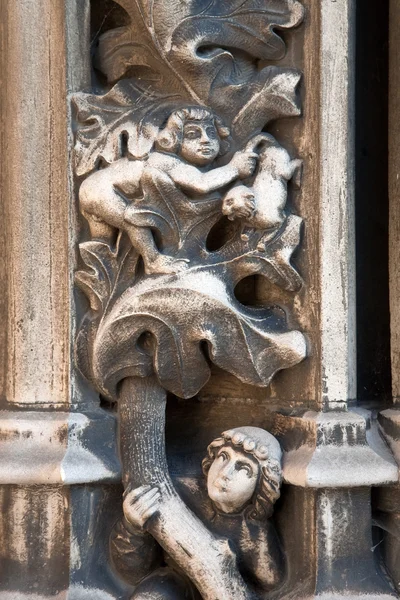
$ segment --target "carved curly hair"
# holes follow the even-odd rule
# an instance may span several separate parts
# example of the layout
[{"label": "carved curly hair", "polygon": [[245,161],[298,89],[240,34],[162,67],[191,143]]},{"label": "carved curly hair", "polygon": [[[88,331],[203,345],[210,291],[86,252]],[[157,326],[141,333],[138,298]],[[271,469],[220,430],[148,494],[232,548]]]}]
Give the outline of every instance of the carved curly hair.
[{"label": "carved curly hair", "polygon": [[157,140],[157,148],[162,151],[176,154],[179,153],[183,139],[183,129],[186,122],[191,121],[191,122],[210,121],[215,127],[220,140],[220,150],[219,154],[223,155],[227,153],[230,147],[230,131],[214,113],[209,108],[198,106],[189,106],[172,112],[167,121],[164,127],[159,133]]},{"label": "carved curly hair", "polygon": [[214,440],[207,448],[207,454],[202,463],[203,474],[207,476],[211,466],[221,448],[227,446],[251,455],[257,460],[260,466],[260,472],[255,492],[252,501],[246,509],[246,516],[251,519],[261,521],[268,519],[273,514],[273,507],[280,495],[280,488],[282,481],[282,472],[281,461],[282,453],[279,443],[273,435],[262,429],[254,427],[239,427],[222,433],[220,437]]}]

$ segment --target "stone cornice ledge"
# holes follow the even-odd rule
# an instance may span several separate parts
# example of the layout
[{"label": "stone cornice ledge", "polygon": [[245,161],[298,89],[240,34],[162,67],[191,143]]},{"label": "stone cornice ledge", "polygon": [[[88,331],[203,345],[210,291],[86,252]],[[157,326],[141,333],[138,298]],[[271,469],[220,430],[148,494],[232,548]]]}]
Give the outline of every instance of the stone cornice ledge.
[{"label": "stone cornice ledge", "polygon": [[400,465],[400,410],[395,408],[391,409],[387,409],[379,413],[378,418],[379,427],[393,454],[399,467]]},{"label": "stone cornice ledge", "polygon": [[30,485],[63,484],[69,485],[99,482],[112,483],[120,481],[120,467],[115,446],[116,432],[116,419],[111,415],[100,409],[85,414],[72,412],[0,411],[0,484]]},{"label": "stone cornice ledge", "polygon": [[377,423],[369,411],[362,409],[355,409],[350,412],[329,412],[325,413],[307,412],[300,418],[286,418],[301,425],[303,435],[299,437],[298,433],[294,437],[294,422],[292,431],[287,429],[283,436],[283,444],[285,448],[283,468],[284,479],[287,483],[298,486],[313,488],[336,488],[387,485],[396,483],[399,477],[397,465],[388,447],[379,432]]}]

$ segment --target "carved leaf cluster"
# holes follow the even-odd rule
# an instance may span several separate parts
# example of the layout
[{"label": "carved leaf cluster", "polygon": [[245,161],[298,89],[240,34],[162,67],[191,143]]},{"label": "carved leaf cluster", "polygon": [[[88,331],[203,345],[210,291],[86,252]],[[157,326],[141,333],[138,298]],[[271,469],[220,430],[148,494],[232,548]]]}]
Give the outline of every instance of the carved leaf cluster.
[{"label": "carved leaf cluster", "polygon": [[[154,372],[163,387],[182,398],[189,398],[198,393],[210,377],[210,366],[204,350],[204,343],[208,346],[209,357],[212,362],[245,382],[258,386],[267,386],[277,370],[294,366],[305,357],[305,340],[300,332],[287,330],[284,315],[270,309],[253,310],[243,306],[235,299],[233,291],[225,288],[223,277],[226,265],[222,263],[211,269],[207,266],[192,269],[178,276],[161,276],[143,281],[130,287],[101,322],[94,337],[93,376],[103,394],[112,398],[116,395],[118,383],[126,376],[148,376]],[[144,333],[151,338],[152,353],[147,355],[139,341]],[[235,353],[231,351],[231,343],[235,343]]]},{"label": "carved leaf cluster", "polygon": [[115,248],[111,248],[108,244],[100,241],[90,241],[79,244],[79,250],[84,267],[75,273],[75,280],[78,286],[88,298],[91,310],[100,315],[104,315],[112,299],[118,297],[127,286],[133,282],[138,258],[138,254],[124,235],[119,235]]},{"label": "carved leaf cluster", "polygon": [[[302,284],[302,279],[289,261],[299,242],[302,219],[293,215],[288,218],[281,232],[273,239],[264,253],[252,248],[253,240],[249,240],[248,252],[244,252],[238,239],[227,245],[219,252],[210,254],[195,266],[178,275],[160,275],[154,278],[134,278],[138,254],[129,250],[129,243],[118,243],[114,252],[99,242],[86,242],[80,246],[82,259],[87,268],[76,274],[78,284],[88,297],[93,311],[98,314],[99,322],[94,328],[89,321],[82,327],[76,343],[77,362],[82,372],[106,396],[115,397],[117,385],[123,376],[148,376],[154,371],[164,387],[180,397],[187,398],[194,396],[209,379],[210,369],[203,351],[203,343],[208,343],[210,358],[214,363],[248,383],[266,386],[277,370],[297,364],[305,355],[305,344],[302,333],[287,331],[285,319],[273,310],[267,309],[256,312],[240,304],[234,296],[234,283],[248,274],[258,273],[284,289],[295,292]],[[151,335],[154,345],[152,354],[145,353],[138,342],[144,333]],[[95,348],[92,358],[87,358],[88,346]],[[231,354],[231,340],[235,340],[236,352]]]},{"label": "carved leaf cluster", "polygon": [[218,88],[230,79],[240,81],[235,69],[241,66],[238,51],[244,52],[255,59],[278,60],[285,55],[285,44],[275,30],[292,28],[302,21],[304,9],[298,0],[271,0],[267,3],[263,0],[232,0],[228,3],[217,0],[192,0],[183,2],[179,0],[117,0],[130,16],[131,25],[108,32],[101,37],[99,51],[99,65],[110,81],[114,81],[124,76],[130,67],[137,67],[142,85],[163,90],[186,90],[194,101],[206,102],[212,88]]},{"label": "carved leaf cluster", "polygon": [[107,76],[111,83],[129,73],[134,78],[120,83],[104,96],[78,94],[75,99],[80,125],[77,133],[76,166],[78,175],[83,175],[93,170],[100,160],[111,163],[122,155],[125,135],[131,157],[140,157],[150,150],[160,126],[174,103],[183,102],[210,106],[231,127],[233,138],[241,144],[272,120],[301,114],[296,90],[301,74],[294,69],[267,66],[259,69],[258,60],[278,60],[285,53],[285,44],[276,30],[294,27],[303,19],[303,6],[296,0],[273,0],[266,4],[264,0],[236,0],[228,2],[217,0],[151,0],[119,0],[119,4],[127,11],[131,19],[130,25],[105,32],[100,40],[97,56],[97,65]]},{"label": "carved leaf cluster", "polygon": [[[247,275],[260,274],[283,289],[294,292],[302,285],[301,278],[291,263],[291,257],[300,240],[301,219],[291,214],[263,252],[258,248],[262,232],[255,230],[245,243],[239,231],[217,252],[207,251],[206,237],[221,215],[221,201],[203,201],[197,206],[184,193],[171,191],[171,180],[158,176],[158,189],[147,194],[142,180],[143,196],[137,206],[134,225],[157,232],[165,253],[190,264],[186,271],[172,275],[137,276],[138,254],[131,246],[125,234],[120,234],[115,248],[98,240],[79,244],[83,267],[76,275],[77,283],[88,297],[91,309],[79,332],[76,347],[78,367],[103,394],[114,397],[119,380],[127,376],[147,376],[155,372],[164,388],[184,398],[195,396],[210,376],[209,360],[248,383],[266,386],[276,371],[297,364],[306,354],[304,335],[288,330],[284,316],[271,309],[254,310],[239,303],[234,294],[234,286]],[[300,114],[300,106],[296,91],[300,78],[298,70],[271,65],[263,66],[258,62],[277,60],[284,55],[285,45],[277,30],[295,27],[303,17],[303,6],[295,0],[116,0],[130,16],[130,25],[107,32],[101,37],[96,64],[113,83],[125,75],[131,77],[118,82],[105,96],[78,94],[74,97],[77,125],[75,153],[77,176],[82,177],[123,157],[145,161],[152,150],[159,131],[172,111],[183,104],[207,105],[230,127],[235,149],[240,148],[272,120]],[[150,351],[143,344],[143,334],[151,345]],[[231,343],[236,344],[236,353],[230,353]]]}]

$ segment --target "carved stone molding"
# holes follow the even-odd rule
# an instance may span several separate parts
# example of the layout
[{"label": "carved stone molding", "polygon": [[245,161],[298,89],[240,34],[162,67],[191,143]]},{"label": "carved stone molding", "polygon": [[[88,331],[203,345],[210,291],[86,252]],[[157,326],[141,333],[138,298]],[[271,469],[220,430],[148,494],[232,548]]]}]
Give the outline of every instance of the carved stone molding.
[{"label": "carved stone molding", "polygon": [[[25,411],[19,414],[8,411],[0,411],[0,426],[1,434],[0,447],[2,459],[0,466],[0,484],[23,485],[42,485],[57,484],[64,485],[87,484],[95,482],[119,483],[121,475],[115,444],[109,444],[116,436],[116,420],[111,414],[107,417],[99,411],[94,410],[85,413]],[[104,443],[98,443],[101,438]]]},{"label": "carved stone molding", "polygon": [[348,412],[335,412],[319,413],[307,412],[300,418],[279,420],[275,427],[283,432],[285,450],[284,471],[285,479],[289,484],[315,488],[348,488],[394,484],[398,481],[398,470],[394,459],[380,435],[377,421],[366,409],[355,409]]}]

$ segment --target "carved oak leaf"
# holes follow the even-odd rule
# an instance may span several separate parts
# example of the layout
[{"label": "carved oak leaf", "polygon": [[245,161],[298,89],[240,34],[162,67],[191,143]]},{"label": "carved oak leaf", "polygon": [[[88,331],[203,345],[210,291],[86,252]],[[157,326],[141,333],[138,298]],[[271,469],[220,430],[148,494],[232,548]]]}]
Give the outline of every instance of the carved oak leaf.
[{"label": "carved oak leaf", "polygon": [[104,311],[107,302],[110,296],[112,281],[116,267],[115,257],[107,243],[91,241],[80,244],[79,250],[83,261],[88,270],[82,270],[75,273],[75,280],[77,284],[88,297],[92,311],[97,312]]},{"label": "carved oak leaf", "polygon": [[[244,382],[259,386],[267,386],[275,373],[281,369],[293,366],[305,358],[306,350],[304,337],[299,331],[288,331],[284,316],[271,309],[254,309],[241,305],[234,296],[234,288],[239,280],[249,274],[259,273],[285,289],[293,291],[301,286],[301,279],[289,260],[299,242],[301,218],[291,214],[282,230],[266,247],[265,252],[254,250],[251,245],[259,240],[259,234],[249,240],[247,250],[243,252],[242,242],[238,238],[218,252],[210,253],[204,263],[175,275],[160,275],[134,281],[137,255],[128,251],[129,242],[121,235],[114,251],[107,250],[107,245],[96,242],[81,243],[80,251],[88,270],[77,272],[77,281],[90,298],[93,311],[102,309],[102,317],[95,325],[91,318],[81,330],[76,343],[77,360],[80,370],[104,395],[115,398],[118,383],[125,377],[135,376],[140,377],[148,376],[155,372],[162,386],[180,397],[187,398],[194,396],[208,380],[210,371],[203,344],[208,346],[209,357],[215,364],[233,374]],[[92,347],[92,355],[88,357],[88,347]],[[147,341],[147,347],[142,346],[144,336]],[[230,352],[233,343],[236,349],[235,353]],[[148,341],[150,337],[152,341],[150,352]]]},{"label": "carved oak leaf", "polygon": [[80,254],[85,267],[75,273],[75,280],[78,286],[85,294],[89,300],[91,311],[104,315],[112,299],[117,297],[133,282],[138,259],[138,254],[125,236],[119,234],[115,248],[111,248],[107,243],[96,241],[83,242],[79,246]]},{"label": "carved oak leaf", "polygon": [[[138,254],[125,236],[120,234],[114,248],[103,242],[97,241],[84,242],[79,245],[79,249],[82,261],[84,267],[75,273],[75,281],[77,285],[87,297],[90,305],[90,310],[85,315],[80,325],[75,344],[75,355],[77,367],[86,379],[96,386],[92,371],[91,340],[95,337],[100,319],[112,305],[113,301],[121,295],[134,280],[138,258]],[[150,368],[144,369],[142,373],[147,373]]]},{"label": "carved oak leaf", "polygon": [[128,26],[118,28],[107,32],[101,36],[95,61],[95,65],[105,74],[110,82],[118,81],[132,69],[139,90],[146,91],[152,94],[162,94],[166,89],[182,98],[187,98],[199,104],[200,99],[183,79],[168,63],[162,52],[157,47],[157,42],[153,40],[149,31],[140,21],[136,21],[134,27]]},{"label": "carved oak leaf", "polygon": [[[153,368],[162,387],[182,398],[190,398],[200,391],[210,377],[210,369],[204,349],[206,343],[210,360],[221,368],[233,374],[244,382],[263,387],[268,385],[273,376],[278,370],[296,365],[306,356],[305,337],[298,331],[288,331],[284,320],[271,310],[252,309],[241,305],[227,289],[221,276],[208,267],[194,269],[176,276],[159,276],[153,279],[149,278],[128,289],[100,324],[93,344],[93,372],[98,387],[104,395],[115,398],[118,383],[125,377],[142,376],[144,350],[139,342],[145,332],[153,339]],[[233,345],[236,352],[230,351]]]},{"label": "carved oak leaf", "polygon": [[[191,2],[184,3],[186,10],[181,10],[182,18],[172,32],[167,32],[169,44],[173,49],[177,47],[190,46],[193,54],[199,51],[202,47],[217,46],[243,50],[255,58],[277,60],[283,58],[285,51],[285,44],[274,29],[288,29],[294,27],[300,23],[303,17],[304,11],[302,6],[298,0],[237,0],[222,2],[218,0],[195,0]],[[166,5],[177,7],[183,3],[178,0],[170,2],[157,2],[157,19],[160,32],[166,10]],[[163,7],[161,11],[159,4]]]},{"label": "carved oak leaf", "polygon": [[[294,366],[306,356],[304,336],[299,331],[288,331],[284,317],[271,310],[252,309],[239,304],[234,295],[234,288],[239,281],[248,275],[258,273],[282,288],[291,291],[297,290],[302,284],[301,277],[290,263],[291,257],[299,243],[302,218],[290,214],[280,232],[267,243],[263,252],[257,249],[261,233],[255,231],[243,249],[243,242],[238,235],[217,252],[205,252],[205,246],[199,246],[198,253],[192,255],[191,268],[179,274],[149,277],[135,281],[134,277],[137,261],[137,254],[124,236],[120,236],[114,251],[101,242],[87,242],[80,245],[81,256],[87,268],[78,272],[76,276],[77,282],[91,301],[92,314],[88,314],[77,338],[76,349],[78,367],[99,391],[108,397],[115,397],[117,385],[125,376],[145,377],[155,372],[162,386],[180,397],[188,398],[196,394],[208,380],[210,372],[203,345],[208,344],[210,358],[214,363],[247,383],[266,387],[277,370]],[[144,348],[142,342],[144,333],[153,340],[153,349]],[[231,343],[235,343],[236,353],[230,353]],[[200,218],[199,227],[204,225]],[[90,357],[87,351],[92,348]]]},{"label": "carved oak leaf", "polygon": [[78,128],[76,133],[75,156],[75,168],[77,176],[86,175],[97,167],[101,159],[110,165],[124,154],[123,139],[126,139],[126,150],[129,156],[139,159],[146,156],[152,147],[160,125],[176,104],[172,103],[175,96],[166,94],[156,99],[152,96],[139,90],[130,79],[119,83],[109,92],[103,96],[81,93],[74,95],[73,100],[77,114]]},{"label": "carved oak leaf", "polygon": [[265,251],[260,251],[256,248],[260,238],[260,232],[254,232],[253,237],[249,239],[246,250],[244,252],[241,240],[236,238],[233,242],[229,243],[218,252],[214,254],[214,259],[217,263],[220,258],[225,267],[226,276],[232,280],[234,285],[248,275],[260,274],[283,289],[293,292],[299,290],[303,283],[302,278],[291,263],[292,256],[300,242],[302,219],[298,216],[290,214],[281,230],[266,246]]},{"label": "carved oak leaf", "polygon": [[[265,0],[232,0],[228,3],[217,0],[126,0],[116,0],[131,16],[131,24],[105,33],[100,39],[98,58],[98,64],[111,82],[123,76],[130,67],[145,68],[153,73],[143,73],[144,77],[154,81],[169,76],[170,89],[184,86],[195,101],[197,93],[195,79],[199,79],[199,72],[193,71],[200,67],[202,72],[207,71],[207,63],[213,63],[216,71],[227,61],[232,62],[235,50],[242,50],[257,59],[278,60],[285,55],[285,43],[275,30],[295,27],[302,21],[304,10],[299,0],[270,0],[267,5]],[[182,67],[189,80],[189,85],[182,75]]]},{"label": "carved oak leaf", "polygon": [[240,143],[246,142],[256,132],[262,130],[265,125],[276,119],[284,117],[299,116],[301,112],[300,104],[297,94],[297,88],[302,74],[294,69],[287,69],[283,70],[276,67],[266,67],[260,72],[258,77],[251,87],[251,94],[247,89],[244,95],[240,89],[236,92],[238,104],[240,99],[239,108],[231,122],[232,136]]},{"label": "carved oak leaf", "polygon": [[[131,18],[131,24],[105,33],[100,39],[97,60],[98,66],[112,83],[130,71],[134,73],[141,87],[156,95],[167,89],[188,102],[210,106],[229,124],[233,115],[241,112],[238,125],[258,114],[257,110],[266,107],[271,107],[264,121],[252,129],[252,133],[264,126],[271,118],[290,116],[300,113],[295,91],[299,78],[297,71],[289,69],[259,69],[253,59],[278,60],[285,54],[285,43],[274,30],[295,27],[303,18],[303,6],[296,0],[272,0],[266,5],[265,0],[233,0],[228,3],[215,0],[193,0],[185,2],[178,0],[119,0],[119,4],[126,9]],[[277,103],[284,74],[288,74],[287,81],[283,82],[282,101]],[[240,129],[236,139],[244,141],[246,137]]]}]

